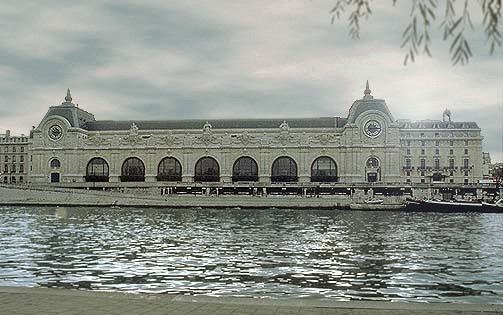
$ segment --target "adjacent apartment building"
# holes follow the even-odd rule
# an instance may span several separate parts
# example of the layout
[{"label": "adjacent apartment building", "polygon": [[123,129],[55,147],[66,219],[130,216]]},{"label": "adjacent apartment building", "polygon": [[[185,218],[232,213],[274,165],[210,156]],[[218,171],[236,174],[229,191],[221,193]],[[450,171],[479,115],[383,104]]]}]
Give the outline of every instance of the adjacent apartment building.
[{"label": "adjacent apartment building", "polygon": [[10,130],[6,130],[5,134],[0,134],[0,149],[1,155],[0,182],[4,184],[13,184],[26,182],[28,174],[28,167],[29,137],[24,135],[18,136],[11,135]]}]

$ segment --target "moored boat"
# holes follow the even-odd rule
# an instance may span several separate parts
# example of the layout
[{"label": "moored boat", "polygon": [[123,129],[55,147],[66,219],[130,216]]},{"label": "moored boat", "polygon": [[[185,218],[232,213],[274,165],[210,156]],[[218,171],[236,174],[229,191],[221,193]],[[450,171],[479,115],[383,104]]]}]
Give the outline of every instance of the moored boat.
[{"label": "moored boat", "polygon": [[503,213],[503,200],[500,200],[494,204],[482,202],[466,201],[448,201],[426,200],[408,200],[406,206],[406,210],[410,211],[427,212],[470,212],[493,213]]}]

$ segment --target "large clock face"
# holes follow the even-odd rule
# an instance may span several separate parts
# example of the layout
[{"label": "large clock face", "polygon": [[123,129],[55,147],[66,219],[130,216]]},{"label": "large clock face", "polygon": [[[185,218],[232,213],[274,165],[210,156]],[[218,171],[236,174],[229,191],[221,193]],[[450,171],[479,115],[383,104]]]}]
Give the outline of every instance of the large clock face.
[{"label": "large clock face", "polygon": [[364,131],[367,136],[373,138],[378,136],[381,134],[382,130],[381,124],[376,120],[370,120],[366,122],[364,126]]},{"label": "large clock face", "polygon": [[63,133],[62,128],[58,125],[53,125],[49,128],[48,133],[48,135],[50,139],[54,140],[58,140],[62,137]]}]

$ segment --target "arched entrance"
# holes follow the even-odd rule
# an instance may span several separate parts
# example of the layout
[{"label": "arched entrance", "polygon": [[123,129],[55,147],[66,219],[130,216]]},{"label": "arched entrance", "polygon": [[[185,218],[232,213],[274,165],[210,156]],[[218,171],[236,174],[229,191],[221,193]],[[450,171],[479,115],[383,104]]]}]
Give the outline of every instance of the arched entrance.
[{"label": "arched entrance", "polygon": [[325,156],[317,158],[312,164],[311,169],[311,182],[337,182],[338,178],[337,175],[337,167],[335,162],[332,158]]},{"label": "arched entrance", "polygon": [[220,182],[219,171],[219,164],[214,158],[210,157],[201,157],[197,162],[195,166],[194,179],[195,182]]},{"label": "arched entrance", "polygon": [[134,157],[130,157],[124,161],[121,171],[121,178],[120,176],[122,182],[134,182],[145,181],[145,167],[143,162],[138,158]]},{"label": "arched entrance", "polygon": [[366,176],[367,182],[372,183],[380,181],[380,161],[375,157],[369,157],[366,162]]},{"label": "arched entrance", "polygon": [[181,164],[176,158],[172,157],[167,157],[162,159],[158,166],[158,170],[157,179],[159,181],[182,181],[182,169]]},{"label": "arched entrance", "polygon": [[295,182],[298,180],[297,171],[297,164],[293,159],[289,157],[284,156],[278,158],[274,161],[272,165],[271,178],[271,182]]},{"label": "arched entrance", "polygon": [[109,182],[109,167],[107,162],[103,158],[95,157],[90,160],[87,166],[86,171],[86,182]]},{"label": "arched entrance", "polygon": [[255,160],[250,157],[241,157],[234,162],[233,171],[233,182],[244,181],[258,181],[258,166]]}]

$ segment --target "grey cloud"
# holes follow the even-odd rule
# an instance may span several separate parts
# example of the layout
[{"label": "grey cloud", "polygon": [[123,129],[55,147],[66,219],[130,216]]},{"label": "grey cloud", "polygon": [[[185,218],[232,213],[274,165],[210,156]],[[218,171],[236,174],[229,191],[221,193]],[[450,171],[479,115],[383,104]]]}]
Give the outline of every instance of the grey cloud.
[{"label": "grey cloud", "polygon": [[49,84],[61,81],[61,78],[65,76],[67,72],[67,68],[65,64],[61,62],[44,59],[30,59],[19,56],[10,51],[4,50],[0,50],[0,65],[9,66],[15,68],[18,72],[19,79],[25,84]]},{"label": "grey cloud", "polygon": [[136,5],[121,5],[116,3],[105,6],[105,10],[119,22],[123,27],[124,32],[129,33],[130,39],[138,42],[147,47],[177,51],[181,51],[186,54],[202,61],[217,61],[225,58],[232,49],[224,44],[236,29],[230,30],[228,25],[220,25],[214,21],[209,22],[188,12],[174,9],[165,9],[157,7],[148,7],[148,4],[140,6]]},{"label": "grey cloud", "polygon": [[[106,113],[112,116],[105,119],[124,119],[128,117],[141,117],[146,120],[154,117],[158,119],[195,118],[233,118],[246,117],[250,118],[271,117],[295,117],[304,116],[313,117],[337,115],[345,116],[350,105],[349,103],[338,113],[336,108],[332,108],[330,102],[325,99],[325,94],[316,87],[303,84],[298,82],[289,86],[279,86],[271,90],[265,91],[260,88],[252,88],[237,84],[230,84],[216,89],[200,91],[194,90],[189,87],[173,89],[154,86],[144,81],[122,78],[107,80],[95,85],[93,89],[100,89],[109,93],[122,96],[123,104],[119,104],[122,109],[120,113]],[[97,116],[98,120],[106,118]]]},{"label": "grey cloud", "polygon": [[88,67],[99,66],[104,64],[109,61],[112,57],[110,53],[110,45],[102,39],[89,35],[83,35],[75,40],[74,44],[77,48],[63,56],[63,62],[68,65],[73,66]]}]

